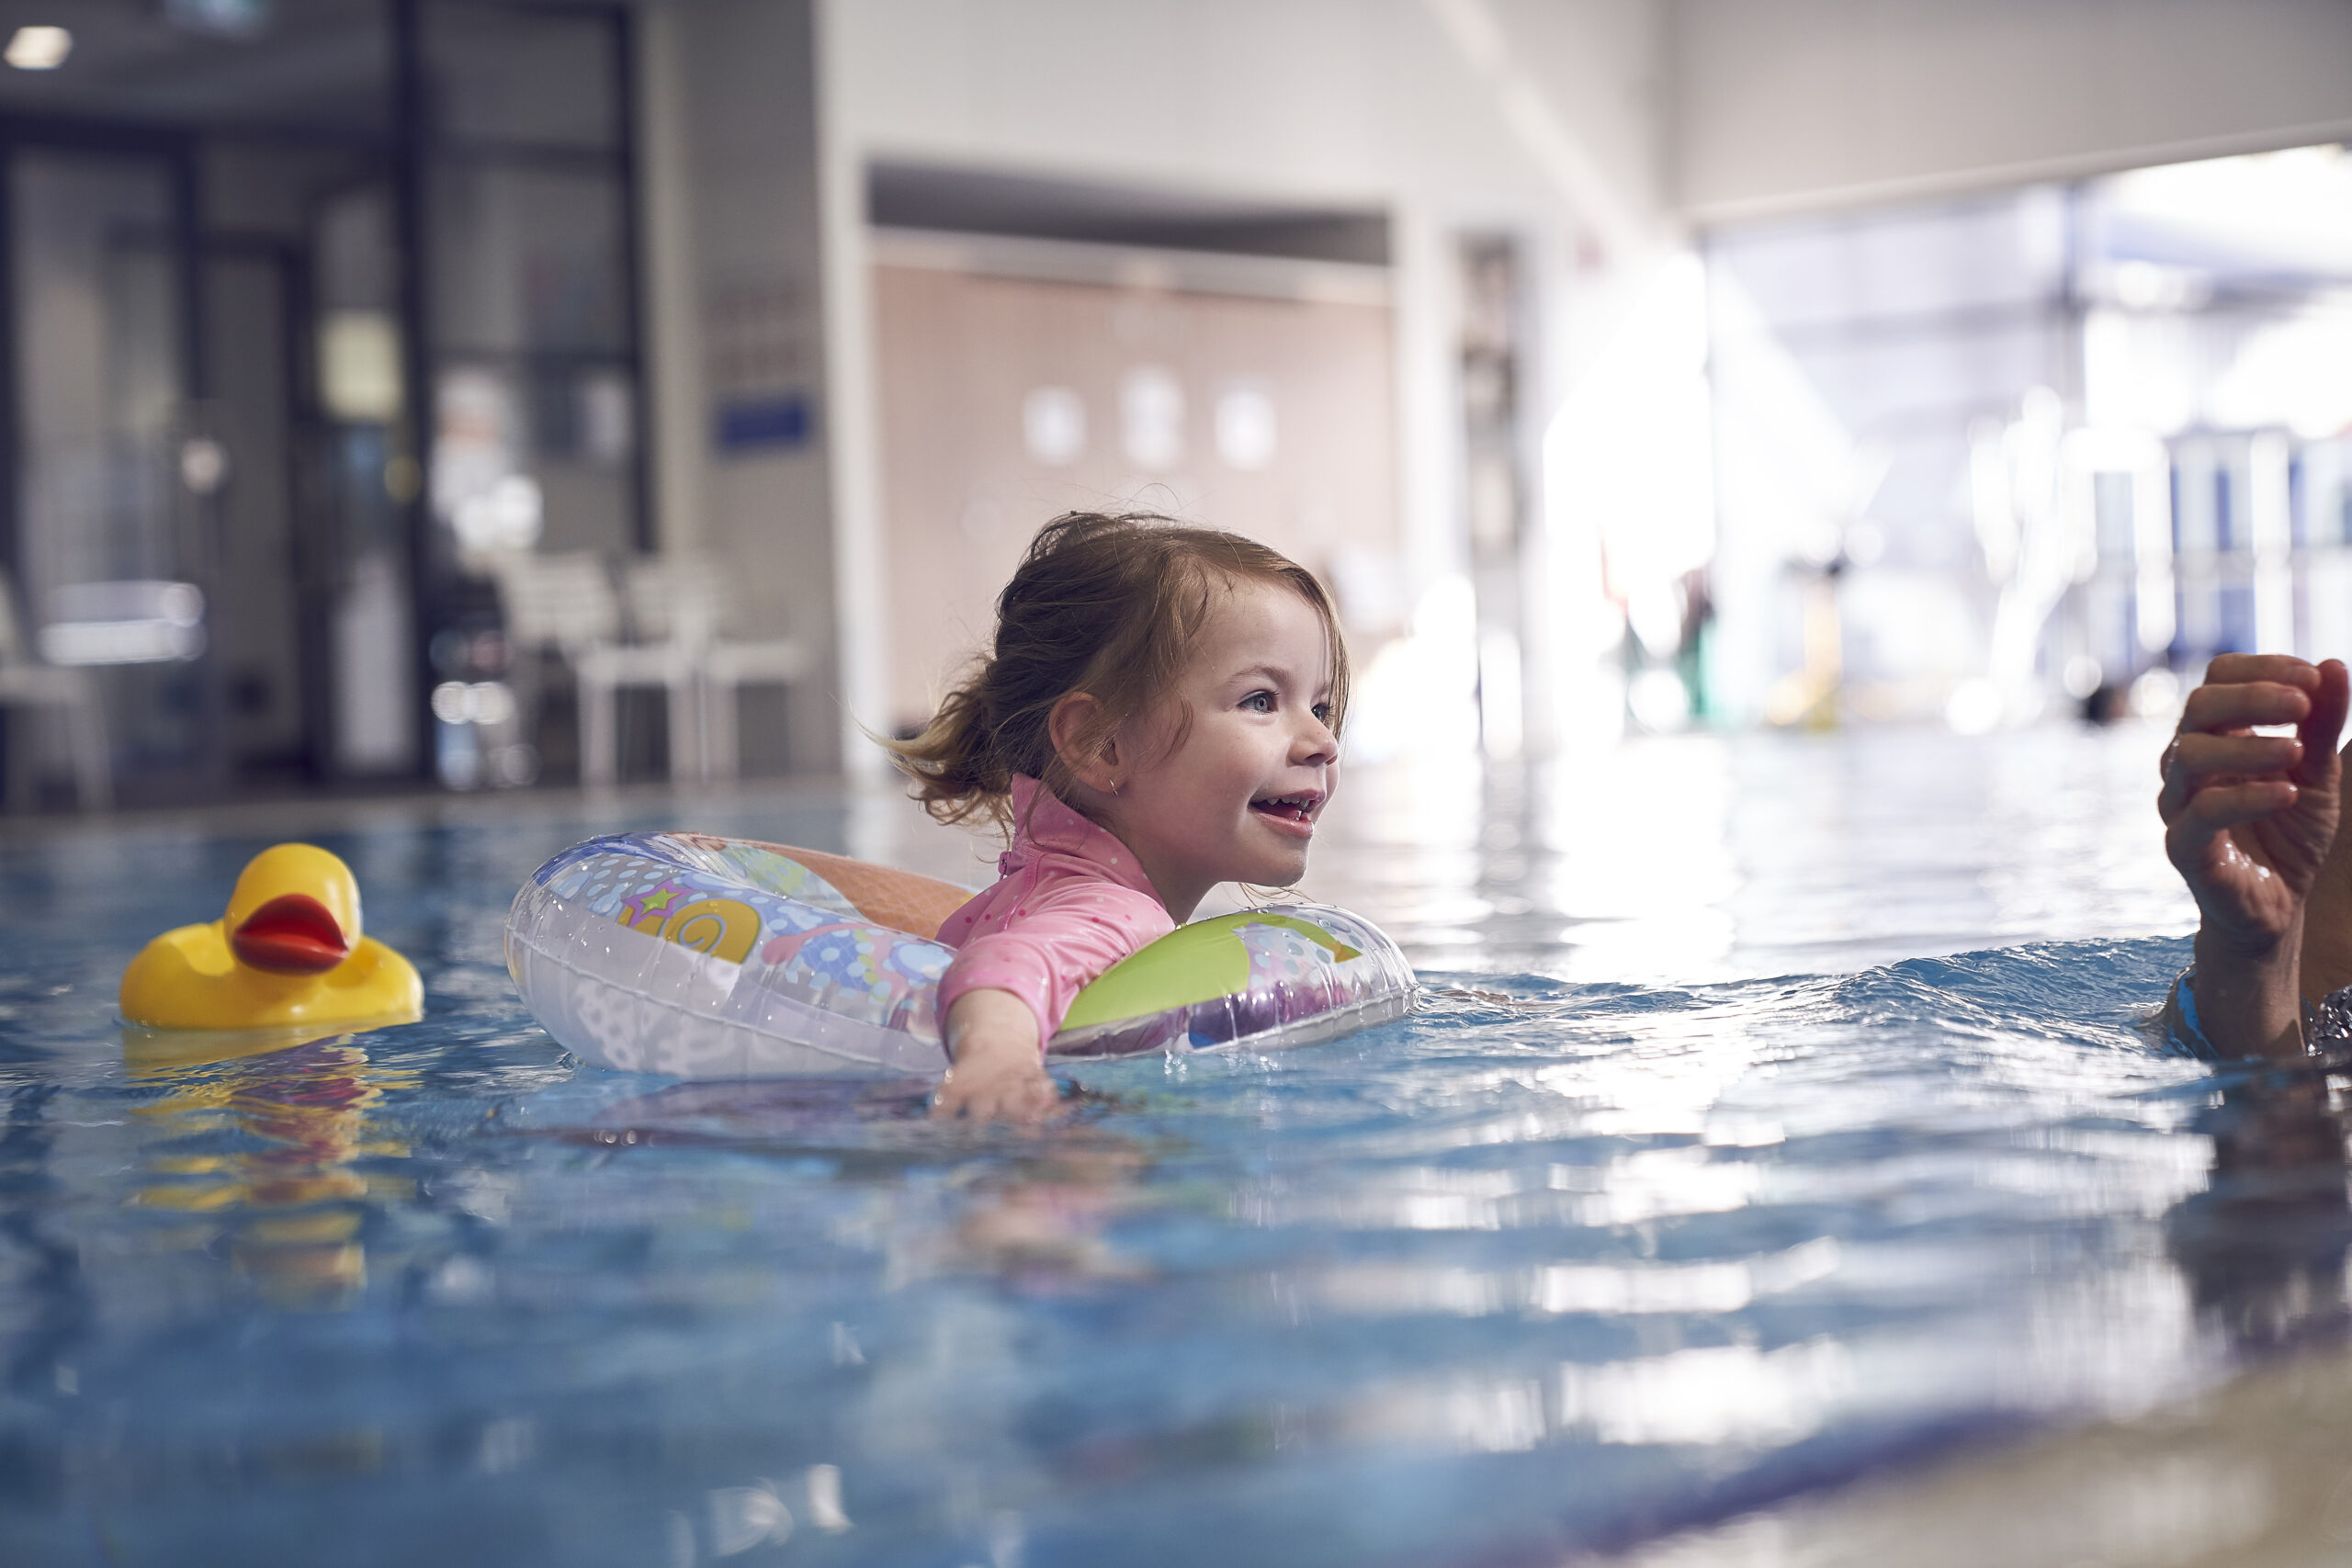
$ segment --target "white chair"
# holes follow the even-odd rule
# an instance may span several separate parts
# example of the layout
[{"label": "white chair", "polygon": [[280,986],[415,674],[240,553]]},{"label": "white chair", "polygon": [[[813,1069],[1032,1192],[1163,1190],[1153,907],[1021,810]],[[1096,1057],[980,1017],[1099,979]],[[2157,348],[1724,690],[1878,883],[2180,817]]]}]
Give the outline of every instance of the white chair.
[{"label": "white chair", "polygon": [[790,686],[808,677],[817,663],[809,648],[797,638],[786,638],[715,641],[705,653],[699,691],[705,776],[732,779],[740,771],[738,702],[740,689],[749,684]]},{"label": "white chair", "polygon": [[[104,722],[95,683],[85,670],[38,663],[28,654],[16,612],[13,591],[5,575],[0,575],[0,709],[58,713],[63,721],[76,780],[78,802],[84,810],[104,809],[112,804],[110,766]],[[31,804],[38,769],[34,735],[26,728],[7,736],[6,804],[10,810],[22,810]]]},{"label": "white chair", "polygon": [[544,556],[515,555],[500,565],[498,580],[508,639],[514,647],[538,655],[550,649],[559,653],[574,673],[581,720],[581,756],[582,783],[600,787],[611,784],[617,774],[616,693],[623,688],[663,690],[670,728],[667,770],[674,779],[682,757],[700,757],[695,666],[686,648],[673,641],[635,645],[620,641],[621,606],[602,558],[591,551]]},{"label": "white chair", "polygon": [[815,661],[807,646],[797,638],[735,639],[721,635],[728,611],[724,581],[714,561],[696,554],[673,553],[641,558],[631,563],[628,578],[630,615],[641,639],[659,639],[679,649],[695,670],[695,774],[698,779],[734,778],[740,771],[738,697],[744,685],[797,683],[812,671]]}]

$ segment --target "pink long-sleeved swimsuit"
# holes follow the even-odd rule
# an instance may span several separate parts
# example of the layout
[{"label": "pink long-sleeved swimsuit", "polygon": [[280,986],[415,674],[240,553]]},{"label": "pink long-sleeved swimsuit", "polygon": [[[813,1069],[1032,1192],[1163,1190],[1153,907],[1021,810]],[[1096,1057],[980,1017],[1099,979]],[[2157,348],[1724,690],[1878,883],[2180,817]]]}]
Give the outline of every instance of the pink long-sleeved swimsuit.
[{"label": "pink long-sleeved swimsuit", "polygon": [[1000,880],[959,908],[939,927],[938,941],[959,950],[938,987],[938,1015],[944,1023],[957,998],[974,989],[999,989],[1012,993],[1029,1006],[1037,1019],[1041,1046],[1051,1040],[1080,990],[1109,968],[1175,928],[1129,848],[1027,776],[1017,776],[1011,789],[1015,837],[999,860]]}]

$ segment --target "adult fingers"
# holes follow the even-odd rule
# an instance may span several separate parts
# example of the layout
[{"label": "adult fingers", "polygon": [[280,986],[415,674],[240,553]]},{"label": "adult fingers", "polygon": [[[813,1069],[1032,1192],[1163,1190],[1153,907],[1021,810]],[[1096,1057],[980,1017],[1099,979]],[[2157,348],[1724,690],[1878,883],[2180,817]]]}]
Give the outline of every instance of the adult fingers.
[{"label": "adult fingers", "polygon": [[2174,750],[2174,772],[2199,784],[2224,773],[2260,773],[2278,772],[2291,768],[2303,755],[2303,742],[2297,737],[2191,733],[2180,736]]},{"label": "adult fingers", "polygon": [[2252,682],[2274,682],[2309,690],[2318,685],[2318,669],[2308,661],[2290,655],[2225,653],[2217,656],[2210,662],[2204,679],[2204,684],[2232,684]]},{"label": "adult fingers", "polygon": [[2312,709],[2312,698],[2296,686],[2263,682],[2202,685],[2191,693],[2185,705],[2178,729],[2184,734],[2195,731],[2215,731],[2245,728],[2256,726],[2301,722]]},{"label": "adult fingers", "polygon": [[2242,859],[2242,852],[2231,850],[2230,833],[2233,828],[2268,817],[2291,801],[2295,787],[2273,781],[2203,792],[2193,809],[2177,814],[2166,826],[2165,840],[2166,856],[2202,906],[2209,893],[2222,891],[2227,879],[2222,874],[2229,861]]},{"label": "adult fingers", "polygon": [[2304,757],[2302,742],[2296,738],[2188,733],[2177,737],[2166,750],[2163,787],[2158,803],[2160,815],[2167,822],[2201,791],[2228,776],[2279,773],[2295,767]]},{"label": "adult fingers", "polygon": [[2168,827],[2168,840],[2177,834],[2187,840],[2211,839],[2230,829],[2267,818],[2292,806],[2300,794],[2297,785],[2282,780],[2263,780],[2231,785],[2218,785],[2199,792],[2186,810]]},{"label": "adult fingers", "polygon": [[2312,696],[2312,708],[2299,728],[2299,737],[2305,749],[2298,776],[2301,783],[2323,784],[2333,773],[2335,753],[2352,704],[2352,678],[2342,661],[2330,659],[2318,667],[2319,682]]}]

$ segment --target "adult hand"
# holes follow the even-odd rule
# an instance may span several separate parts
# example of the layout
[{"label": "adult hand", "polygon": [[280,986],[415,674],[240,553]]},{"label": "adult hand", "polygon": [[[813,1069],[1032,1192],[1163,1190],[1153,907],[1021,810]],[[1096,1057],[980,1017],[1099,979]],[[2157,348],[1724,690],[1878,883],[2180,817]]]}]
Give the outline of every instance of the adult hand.
[{"label": "adult hand", "polygon": [[[2176,997],[2176,1003],[2194,1002],[2199,1026],[2209,1043],[2224,1055],[2289,1055],[2303,1050],[2301,961],[2306,908],[2337,832],[2342,763],[2335,750],[2347,714],[2346,666],[2333,660],[2318,667],[2286,656],[2223,655],[2210,666],[2206,682],[2190,694],[2178,730],[2164,755],[2159,810],[2165,825],[2167,853],[2200,908],[2194,997]],[[2256,736],[2256,726],[2295,725],[2294,736]]]},{"label": "adult hand", "polygon": [[[2341,762],[2335,750],[2348,705],[2346,667],[2333,660],[2318,667],[2287,656],[2231,654],[2213,660],[2204,683],[2189,694],[2177,736],[2164,755],[2159,812],[2166,827],[2167,854],[2187,883],[2201,912],[2200,957],[2207,938],[2248,955],[2267,953],[2300,930],[2301,914],[2337,829]],[[2256,735],[2255,726],[2296,725],[2293,737]]]},{"label": "adult hand", "polygon": [[1058,1115],[1062,1107],[1057,1087],[1045,1068],[1035,1016],[1019,998],[1007,992],[983,989],[958,997],[944,1023],[952,1065],[933,1094],[930,1114],[933,1119],[1037,1122]]}]

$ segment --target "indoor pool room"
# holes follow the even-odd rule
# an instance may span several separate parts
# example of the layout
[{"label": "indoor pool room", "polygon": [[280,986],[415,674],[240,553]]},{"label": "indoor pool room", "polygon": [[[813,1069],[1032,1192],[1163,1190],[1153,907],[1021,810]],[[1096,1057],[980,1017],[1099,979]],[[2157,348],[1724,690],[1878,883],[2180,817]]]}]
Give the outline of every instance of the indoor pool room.
[{"label": "indoor pool room", "polygon": [[0,0],[0,1568],[2332,1568],[2352,1551],[2352,8],[2324,0]]}]

